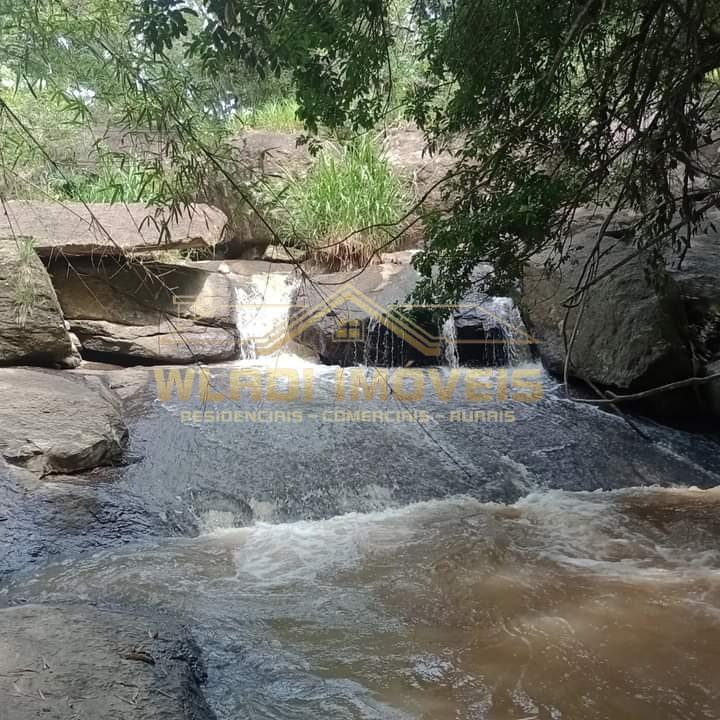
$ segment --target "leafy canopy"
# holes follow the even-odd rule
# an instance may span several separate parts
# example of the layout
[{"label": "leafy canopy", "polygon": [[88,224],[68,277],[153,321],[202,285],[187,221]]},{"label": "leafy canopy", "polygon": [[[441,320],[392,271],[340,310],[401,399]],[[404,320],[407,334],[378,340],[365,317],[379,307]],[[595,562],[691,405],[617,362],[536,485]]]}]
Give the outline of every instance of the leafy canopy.
[{"label": "leafy canopy", "polygon": [[426,275],[426,295],[450,299],[461,291],[478,261],[494,263],[498,282],[517,279],[527,258],[539,250],[553,247],[555,261],[563,260],[563,239],[576,207],[594,202],[640,213],[631,231],[635,242],[659,254],[669,244],[680,250],[690,239],[693,225],[716,198],[712,175],[697,158],[718,136],[718,89],[707,82],[708,74],[720,67],[720,3],[712,0],[427,0],[412,3],[400,24],[392,22],[393,4],[379,0],[340,0],[330,3],[313,0],[210,0],[202,6],[203,30],[189,37],[181,17],[190,12],[184,3],[145,1],[137,27],[159,53],[186,35],[186,53],[199,56],[210,67],[236,60],[262,74],[290,70],[297,90],[300,117],[312,131],[321,122],[330,126],[370,127],[386,112],[391,50],[397,46],[401,26],[420,62],[423,74],[405,98],[408,115],[426,130],[432,149],[460,137],[458,164],[445,189],[452,211],[430,222],[430,244],[418,263]]},{"label": "leafy canopy", "polygon": [[189,188],[205,168],[193,158],[208,157],[213,120],[228,104],[221,92],[229,77],[289,78],[296,93],[298,117],[312,133],[320,127],[365,129],[373,127],[401,100],[407,115],[426,131],[430,149],[459,145],[457,164],[443,186],[451,210],[428,219],[429,244],[418,262],[427,279],[420,294],[435,300],[455,300],[480,260],[494,264],[496,283],[506,284],[518,278],[528,256],[550,248],[552,263],[565,258],[565,234],[577,207],[594,202],[611,206],[611,216],[628,209],[636,219],[625,231],[658,262],[670,246],[682,255],[702,214],[717,201],[717,176],[704,158],[718,138],[718,85],[711,79],[720,65],[720,2],[716,0],[415,0],[411,4],[385,0],[43,0],[29,4],[0,0],[0,37],[7,39],[5,65],[35,88],[53,89],[82,113],[83,93],[67,92],[82,78],[124,126],[158,129],[167,136],[167,147],[183,188]]}]

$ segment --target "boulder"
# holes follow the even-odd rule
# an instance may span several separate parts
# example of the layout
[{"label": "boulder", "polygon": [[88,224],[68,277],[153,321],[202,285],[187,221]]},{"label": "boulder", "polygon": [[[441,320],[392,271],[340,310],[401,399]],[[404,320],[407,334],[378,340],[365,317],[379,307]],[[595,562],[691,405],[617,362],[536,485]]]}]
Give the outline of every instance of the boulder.
[{"label": "boulder", "polygon": [[[495,366],[530,361],[533,340],[527,333],[518,310],[509,298],[494,298],[473,290],[469,290],[441,328],[436,325],[431,310],[408,304],[419,277],[411,263],[413,250],[382,254],[381,263],[368,266],[361,274],[354,271],[313,276],[311,280],[304,279],[294,290],[289,321],[289,338],[312,351],[325,363],[346,366],[361,364],[395,367],[410,363],[414,365],[460,364],[466,366]],[[482,265],[474,272],[478,282],[488,271],[488,266]]]},{"label": "boulder", "polygon": [[76,367],[81,359],[73,346],[71,337],[66,328],[61,308],[45,268],[35,253],[30,238],[0,238],[0,365],[21,364]]},{"label": "boulder", "polygon": [[[584,312],[569,363],[570,376],[622,391],[647,389],[691,376],[693,371],[689,350],[689,330],[678,283],[667,273],[661,272],[655,279],[648,276],[646,258],[642,253],[590,288],[587,293]],[[534,256],[527,266],[521,292],[522,312],[530,333],[538,341],[540,354],[544,364],[553,373],[562,375],[566,355],[562,326],[566,315],[565,301],[574,293],[584,265],[593,247],[604,219],[603,211],[588,211],[579,215],[572,235],[567,262],[558,270],[547,272],[544,255]],[[629,241],[622,239],[622,218],[610,237],[605,237],[602,246],[603,254],[598,271],[599,275],[634,253],[635,249]],[[569,337],[578,314],[577,306],[569,312],[566,328]]]},{"label": "boulder", "polygon": [[130,364],[138,363],[147,364],[169,363],[174,364],[188,364],[198,362],[217,362],[236,358],[238,351],[237,337],[232,330],[200,325],[188,320],[176,318],[168,321],[160,321],[155,325],[124,325],[102,321],[84,320],[74,320],[72,326],[79,338],[85,353],[88,357],[114,357],[117,361]]},{"label": "boulder", "polygon": [[8,464],[30,472],[37,476],[76,473],[115,462],[120,458],[127,440],[127,430],[122,420],[120,399],[97,378],[86,378],[70,373],[18,368],[0,369],[0,453]]},{"label": "boulder", "polygon": [[298,134],[261,130],[248,130],[231,140],[230,156],[226,164],[225,173],[219,172],[216,178],[202,192],[200,199],[222,209],[228,219],[227,250],[228,257],[249,260],[261,259],[266,248],[274,239],[272,233],[263,221],[243,199],[232,184],[236,182],[251,192],[256,185],[261,191],[253,195],[256,206],[265,217],[270,217],[271,209],[261,200],[268,181],[280,181],[292,175],[304,175],[313,162],[306,146],[298,144]]},{"label": "boulder", "polygon": [[312,157],[306,145],[298,143],[301,134],[258,129],[249,129],[232,140],[232,144],[237,152],[237,161],[241,168],[255,177],[269,178],[273,177],[282,178],[290,174],[302,175],[312,166]]},{"label": "boulder", "polygon": [[60,720],[103,717],[115,720],[210,720],[214,717],[200,689],[205,676],[196,646],[184,628],[167,617],[141,612],[104,609],[88,606],[66,605],[62,606],[24,605],[0,610],[0,688],[4,720],[27,720],[44,717]]},{"label": "boulder", "polygon": [[122,255],[172,249],[213,249],[223,241],[227,217],[216,208],[201,204],[193,205],[181,217],[173,216],[161,208],[149,208],[143,204],[99,204],[44,202],[15,200],[4,203],[0,218],[0,237],[18,235],[32,237],[37,253],[42,257],[50,257],[57,254],[72,255]]},{"label": "boulder", "polygon": [[699,366],[720,359],[720,211],[714,210],[709,212],[698,228],[690,248],[681,262],[676,258],[671,259],[671,274],[682,294],[689,323],[694,355]]},{"label": "boulder", "polygon": [[262,259],[267,262],[291,264],[302,263],[307,259],[308,255],[307,251],[300,249],[290,247],[286,248],[280,245],[269,245],[264,252]]},{"label": "boulder", "polygon": [[410,124],[392,129],[387,132],[386,144],[389,161],[397,173],[410,187],[415,198],[420,199],[427,195],[424,206],[429,209],[445,210],[446,204],[442,197],[443,187],[442,179],[452,170],[455,163],[454,148],[444,149],[431,155],[428,150],[423,132]]},{"label": "boulder", "polygon": [[215,272],[189,264],[185,265],[136,261],[110,257],[100,258],[55,258],[47,264],[62,307],[73,332],[79,339],[86,357],[125,363],[181,363],[222,361],[234,358],[238,351],[235,292],[232,280],[228,274]]},{"label": "boulder", "polygon": [[[720,378],[710,383],[702,389],[707,398],[707,404],[711,412],[716,416],[720,417]],[[716,360],[705,367],[705,376],[720,375],[720,360]]]},{"label": "boulder", "polygon": [[[247,176],[253,178],[285,178],[289,175],[302,176],[312,167],[313,159],[307,145],[298,144],[300,134],[262,130],[248,130],[233,140],[232,144],[237,150],[237,163]],[[380,140],[385,146],[390,164],[412,189],[418,198],[430,191],[430,199],[436,202],[440,201],[440,189],[436,185],[452,167],[455,161],[452,149],[445,149],[434,154],[429,152],[423,132],[410,124],[389,129]]]}]

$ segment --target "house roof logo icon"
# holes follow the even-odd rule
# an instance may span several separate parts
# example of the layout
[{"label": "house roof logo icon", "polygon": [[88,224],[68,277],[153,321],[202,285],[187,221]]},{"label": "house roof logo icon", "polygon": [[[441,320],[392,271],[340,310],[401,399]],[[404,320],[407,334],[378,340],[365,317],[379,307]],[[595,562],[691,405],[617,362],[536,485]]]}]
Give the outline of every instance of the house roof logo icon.
[{"label": "house roof logo icon", "polygon": [[329,315],[338,317],[338,328],[335,339],[340,342],[359,342],[364,340],[362,323],[343,315],[349,306],[354,306],[372,321],[384,327],[402,341],[426,357],[437,358],[442,356],[445,337],[440,333],[434,334],[409,318],[403,311],[416,308],[431,309],[447,309],[453,312],[470,308],[481,310],[497,326],[508,325],[507,340],[488,339],[484,340],[458,340],[458,344],[490,344],[502,342],[523,345],[531,345],[537,342],[520,326],[510,326],[507,320],[475,305],[447,305],[425,306],[403,305],[382,307],[364,293],[350,285],[344,285],[311,307],[305,308],[293,317],[286,328],[278,328],[262,337],[253,338],[257,357],[271,355],[279,351],[290,342],[299,340],[304,332]]}]

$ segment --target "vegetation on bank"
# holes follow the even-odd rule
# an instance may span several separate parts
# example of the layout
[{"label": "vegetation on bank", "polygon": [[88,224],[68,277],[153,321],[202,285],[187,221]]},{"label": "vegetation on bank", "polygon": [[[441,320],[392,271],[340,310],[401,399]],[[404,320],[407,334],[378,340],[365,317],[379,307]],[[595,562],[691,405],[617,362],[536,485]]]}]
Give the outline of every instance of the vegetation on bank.
[{"label": "vegetation on bank", "polygon": [[[341,2],[320,6],[313,0],[289,4],[281,0],[204,0],[194,3],[148,0],[79,0],[71,5],[44,0],[30,4],[0,1],[1,79],[6,86],[0,98],[0,161],[4,196],[24,183],[28,191],[87,198],[135,197],[176,207],[191,201],[226,165],[229,138],[244,124],[260,123],[277,128],[329,133],[338,139],[376,128],[389,118],[408,117],[426,133],[431,150],[458,141],[460,159],[443,187],[450,211],[429,222],[427,246],[417,262],[426,279],[419,299],[452,301],[471,280],[472,269],[481,261],[492,263],[499,283],[515,282],[530,255],[547,249],[551,264],[565,260],[567,230],[578,206],[605,203],[613,209],[602,239],[618,212],[631,211],[637,219],[625,235],[659,264],[672,248],[682,255],[706,209],[719,202],[715,168],[706,167],[701,154],[720,138],[720,96],[712,80],[720,66],[720,3],[664,0],[527,2],[499,0]],[[49,122],[50,128],[118,127],[131,133],[147,131],[160,139],[155,160],[131,156],[143,170],[106,177],[103,169],[76,170],[52,144],[34,113],[47,108],[63,122]],[[293,235],[311,235],[317,251],[320,234],[336,235],[350,216],[345,171],[321,157],[306,188],[291,183],[282,199],[295,212]],[[252,201],[253,187],[232,170],[224,170],[229,185],[242,201]],[[392,206],[394,194],[380,172],[375,196]],[[588,263],[582,282],[591,283],[597,268],[597,252]],[[380,247],[378,237],[364,233],[369,253]],[[359,216],[379,216],[370,197]],[[28,172],[34,161],[43,165],[38,173]]]},{"label": "vegetation on bank", "polygon": [[318,264],[344,269],[365,266],[377,252],[391,250],[396,243],[397,224],[409,205],[407,195],[384,153],[380,140],[367,134],[343,144],[326,144],[305,177],[288,176],[286,185],[277,196],[276,211],[280,233],[294,244],[306,250]]},{"label": "vegetation on bank", "polygon": [[236,113],[229,123],[231,130],[240,133],[249,128],[282,132],[301,133],[303,129],[303,123],[298,117],[298,104],[294,99],[283,96],[271,98],[252,108]]}]

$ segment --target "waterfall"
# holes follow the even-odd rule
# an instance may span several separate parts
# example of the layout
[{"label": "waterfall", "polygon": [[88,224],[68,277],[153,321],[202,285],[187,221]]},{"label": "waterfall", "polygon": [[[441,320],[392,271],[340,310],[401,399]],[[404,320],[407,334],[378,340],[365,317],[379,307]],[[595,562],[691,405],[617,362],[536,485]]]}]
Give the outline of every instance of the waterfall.
[{"label": "waterfall", "polygon": [[471,292],[457,311],[448,319],[443,327],[443,335],[445,339],[445,363],[453,368],[459,365],[490,366],[517,366],[530,362],[532,358],[530,340],[518,309],[511,298],[487,296]]},{"label": "waterfall", "polygon": [[393,367],[402,367],[406,361],[406,349],[404,341],[393,332],[382,322],[374,318],[369,318],[367,328],[362,361],[364,365],[370,366]]},{"label": "waterfall", "polygon": [[457,368],[460,364],[460,358],[457,341],[457,331],[454,314],[451,314],[446,320],[442,328],[442,335],[444,340],[443,347],[443,354],[444,364],[451,368]]},{"label": "waterfall", "polygon": [[291,299],[295,283],[291,275],[284,273],[270,273],[244,277],[242,285],[238,284],[235,289],[236,303],[236,325],[240,344],[239,356],[240,360],[253,360],[264,354],[278,354],[285,343]]},{"label": "waterfall", "polygon": [[[436,332],[440,334],[441,352],[440,361],[443,365],[454,368],[465,366],[486,367],[519,366],[532,361],[530,341],[518,309],[510,298],[479,296],[467,298]],[[355,360],[369,366],[401,367],[409,359],[413,359],[413,349],[378,320],[370,317],[367,324],[364,345]],[[415,362],[422,362],[422,358],[415,358]]]}]

